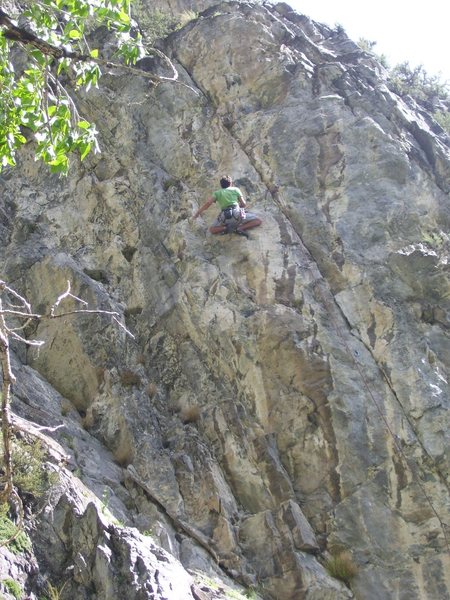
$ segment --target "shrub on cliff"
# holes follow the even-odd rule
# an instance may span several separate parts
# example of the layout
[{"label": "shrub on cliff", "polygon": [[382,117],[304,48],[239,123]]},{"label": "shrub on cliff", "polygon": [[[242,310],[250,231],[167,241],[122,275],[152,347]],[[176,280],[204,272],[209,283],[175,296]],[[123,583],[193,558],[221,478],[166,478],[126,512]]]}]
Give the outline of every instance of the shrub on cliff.
[{"label": "shrub on cliff", "polygon": [[441,77],[436,75],[429,75],[422,65],[412,68],[408,62],[404,62],[391,68],[389,65],[385,55],[379,55],[374,50],[376,42],[368,40],[364,38],[360,38],[357,42],[361,49],[374,55],[379,61],[389,72],[388,82],[389,88],[401,97],[410,96],[427,110],[445,131],[450,132],[450,83],[441,79]]},{"label": "shrub on cliff", "polygon": [[347,585],[349,585],[351,581],[356,575],[358,571],[358,567],[353,561],[351,554],[347,551],[341,551],[332,555],[325,563],[325,567],[331,576],[342,581]]},{"label": "shrub on cliff", "polygon": [[415,67],[411,67],[408,62],[404,62],[391,69],[390,74],[390,84],[394,91],[401,96],[410,95],[414,98],[420,101],[447,100],[449,96],[449,87],[447,83],[441,80],[439,76],[430,76],[426,71],[422,65]]}]

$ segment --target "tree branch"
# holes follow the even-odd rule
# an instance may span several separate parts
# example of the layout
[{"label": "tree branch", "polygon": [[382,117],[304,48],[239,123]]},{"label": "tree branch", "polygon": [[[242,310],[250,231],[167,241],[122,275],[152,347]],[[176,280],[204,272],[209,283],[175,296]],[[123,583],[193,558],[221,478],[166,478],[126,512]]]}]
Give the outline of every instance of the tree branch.
[{"label": "tree branch", "polygon": [[71,293],[71,285],[70,281],[67,281],[67,287],[66,291],[59,296],[56,301],[52,306],[50,312],[50,316],[55,317],[54,313],[56,309],[59,305],[61,301],[68,297],[70,297],[78,301],[87,307],[88,303],[87,302],[75,296]]},{"label": "tree branch", "polygon": [[[9,343],[8,330],[5,321],[4,316],[0,314],[0,362],[2,369],[2,392],[1,396],[2,422],[1,426],[3,442],[3,458],[5,474],[5,483],[3,488],[0,492],[0,504],[9,500],[14,490],[12,478],[13,471],[12,466],[11,441],[10,400],[11,386],[16,380],[11,368],[9,349]],[[2,301],[0,297],[0,311],[2,308]]]},{"label": "tree branch", "polygon": [[[16,533],[8,540],[0,544],[0,546],[10,543],[20,532],[23,528],[23,506],[20,498],[14,486],[13,477],[12,452],[12,435],[13,425],[10,412],[11,388],[16,380],[11,368],[9,339],[16,340],[30,346],[41,346],[45,342],[40,340],[29,340],[19,335],[17,331],[24,328],[28,322],[36,320],[54,319],[76,314],[96,314],[109,316],[128,335],[134,338],[133,334],[120,321],[118,312],[98,309],[94,310],[84,308],[71,310],[57,314],[54,313],[64,299],[71,298],[79,302],[87,308],[88,303],[71,293],[71,284],[68,280],[66,291],[59,295],[55,303],[51,306],[50,313],[42,315],[32,312],[30,304],[19,294],[0,279],[0,365],[2,373],[1,380],[1,425],[3,452],[3,464],[4,476],[2,482],[3,486],[0,490],[0,504],[7,502],[16,504],[19,520]],[[8,316],[26,320],[25,324],[20,327],[9,327],[4,318]],[[14,308],[3,308],[3,294],[8,294],[21,304],[8,304]]]},{"label": "tree branch", "polygon": [[0,293],[4,291],[5,290],[10,294],[21,302],[21,306],[25,308],[27,311],[31,312],[31,305],[27,302],[25,298],[24,298],[13,289],[6,285],[6,282],[0,279]]},{"label": "tree branch", "polygon": [[[0,293],[5,290],[13,294],[16,298],[21,300],[26,310],[4,309],[0,303],[0,316],[6,340],[8,336],[29,346],[41,346],[45,342],[38,340],[28,340],[16,333],[25,327],[27,323],[19,327],[13,328],[7,327],[4,317],[8,315],[23,319],[27,319],[27,322],[59,318],[77,314],[93,314],[109,316],[129,336],[134,339],[135,337],[119,319],[120,315],[118,312],[99,309],[91,309],[85,308],[69,310],[58,314],[54,314],[61,302],[67,298],[71,298],[79,302],[84,306],[88,306],[87,302],[71,293],[71,283],[67,280],[67,287],[66,291],[62,293],[51,307],[49,314],[40,314],[31,312],[31,307],[22,296],[7,286],[4,282],[0,280]],[[0,334],[2,329],[0,328]]]},{"label": "tree branch", "polygon": [[8,39],[21,43],[26,46],[31,46],[39,50],[46,56],[51,56],[57,60],[66,58],[76,62],[92,62],[105,67],[117,69],[122,69],[149,79],[154,83],[167,82],[174,82],[178,80],[178,72],[174,65],[167,55],[155,48],[149,50],[156,54],[166,62],[172,71],[172,76],[167,77],[155,75],[138,68],[113,62],[105,59],[92,57],[91,55],[69,50],[61,46],[57,46],[46,41],[24,28],[14,24],[12,18],[0,8],[0,26],[4,28],[4,36]]}]

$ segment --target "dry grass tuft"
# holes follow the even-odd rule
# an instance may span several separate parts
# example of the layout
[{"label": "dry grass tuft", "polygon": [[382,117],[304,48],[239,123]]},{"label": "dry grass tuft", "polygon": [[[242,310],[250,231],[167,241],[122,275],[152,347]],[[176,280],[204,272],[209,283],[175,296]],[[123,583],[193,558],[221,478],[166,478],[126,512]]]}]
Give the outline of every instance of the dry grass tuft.
[{"label": "dry grass tuft", "polygon": [[200,417],[200,406],[198,405],[183,407],[180,412],[180,418],[184,424],[197,422]]},{"label": "dry grass tuft", "polygon": [[139,385],[141,383],[141,379],[139,375],[136,373],[128,369],[121,372],[120,377],[120,381],[122,385],[127,386]]},{"label": "dry grass tuft", "polygon": [[152,398],[156,395],[157,391],[157,387],[155,383],[154,382],[150,382],[147,387],[147,393],[150,398]]},{"label": "dry grass tuft", "polygon": [[325,563],[325,567],[331,576],[342,581],[347,585],[349,585],[351,581],[358,573],[358,567],[354,562],[351,553],[348,551],[340,551],[340,552],[332,556]]},{"label": "dry grass tuft", "polygon": [[185,11],[179,15],[178,20],[177,29],[183,28],[185,26],[190,22],[198,18],[198,13],[194,11],[190,10]]}]

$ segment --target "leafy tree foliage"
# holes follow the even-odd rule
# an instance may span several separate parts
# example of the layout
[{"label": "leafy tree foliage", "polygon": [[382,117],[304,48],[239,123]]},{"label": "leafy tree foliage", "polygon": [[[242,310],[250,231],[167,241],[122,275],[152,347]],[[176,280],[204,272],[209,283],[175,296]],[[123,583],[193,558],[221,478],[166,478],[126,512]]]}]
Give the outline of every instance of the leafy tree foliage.
[{"label": "leafy tree foliage", "polygon": [[360,37],[357,42],[359,47],[366,52],[374,54],[384,68],[389,68],[387,57],[383,54],[377,54],[374,50],[375,45],[376,47],[377,41],[371,41],[363,37]]},{"label": "leafy tree foliage", "polygon": [[444,130],[450,134],[450,85],[448,81],[443,81],[441,77],[436,75],[433,76],[429,75],[423,66],[411,67],[408,62],[403,62],[391,68],[385,56],[377,54],[374,50],[376,42],[368,40],[364,38],[360,38],[357,42],[361,49],[374,55],[387,70],[389,75],[388,84],[393,91],[401,97],[410,96],[427,110]]},{"label": "leafy tree foliage", "polygon": [[435,119],[438,123],[446,132],[450,134],[450,110],[445,111],[439,110],[433,114],[433,115]]},{"label": "leafy tree foliage", "polygon": [[[0,8],[0,167],[15,166],[16,150],[32,136],[36,143],[36,157],[50,166],[52,172],[67,173],[70,153],[77,151],[82,161],[92,149],[98,150],[96,126],[80,116],[73,98],[73,90],[97,86],[103,68],[125,66],[134,71],[140,71],[133,66],[145,53],[141,36],[134,26],[130,11],[130,0],[22,0],[10,14]],[[116,50],[114,57],[102,57],[100,48],[96,45],[94,32],[101,26],[105,27],[115,36]],[[163,80],[174,81],[178,75],[168,58],[164,56],[172,69],[173,77],[158,77],[140,72],[155,82]]]},{"label": "leafy tree foliage", "polygon": [[444,100],[448,98],[449,92],[448,84],[444,82],[437,76],[430,76],[426,71],[422,65],[415,67],[411,67],[407,61],[394,67],[390,72],[390,82],[396,92],[400,95],[404,95],[408,94],[418,100],[427,100],[440,99]]},{"label": "leafy tree foliage", "polygon": [[373,52],[373,49],[377,42],[366,39],[367,38],[360,37],[357,42],[358,46],[363,50],[367,52]]},{"label": "leafy tree foliage", "polygon": [[430,76],[426,71],[422,65],[412,68],[407,61],[396,66],[390,70],[389,84],[392,90],[400,96],[410,96],[428,112],[432,115],[436,122],[448,133],[450,133],[450,88],[449,83],[444,81],[438,76]]}]

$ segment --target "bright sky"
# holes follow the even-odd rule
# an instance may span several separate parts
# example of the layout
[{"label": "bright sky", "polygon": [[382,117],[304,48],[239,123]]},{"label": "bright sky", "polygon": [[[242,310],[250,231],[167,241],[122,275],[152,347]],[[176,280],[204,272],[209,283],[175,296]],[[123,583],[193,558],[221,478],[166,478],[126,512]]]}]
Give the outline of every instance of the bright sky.
[{"label": "bright sky", "polygon": [[412,67],[422,64],[428,75],[439,75],[450,83],[450,3],[446,0],[429,0],[420,2],[416,0],[373,0],[369,2],[362,0],[285,0],[298,12],[304,14],[315,20],[333,27],[337,24],[342,25],[349,37],[356,42],[360,37],[377,42],[374,51],[387,57],[390,67],[407,60]]}]

